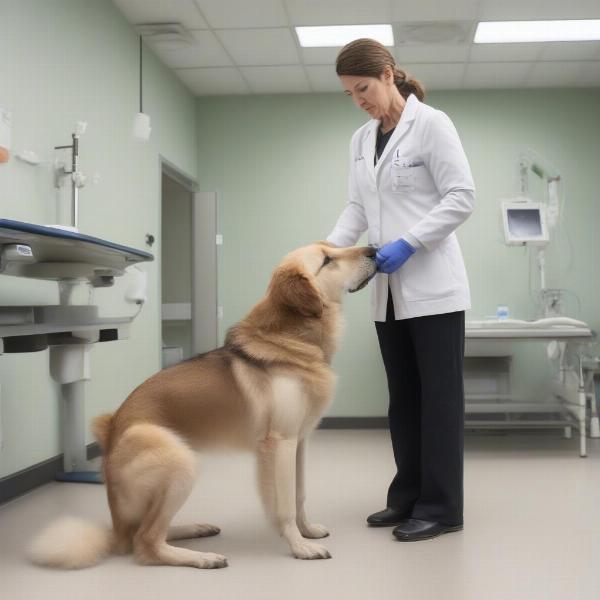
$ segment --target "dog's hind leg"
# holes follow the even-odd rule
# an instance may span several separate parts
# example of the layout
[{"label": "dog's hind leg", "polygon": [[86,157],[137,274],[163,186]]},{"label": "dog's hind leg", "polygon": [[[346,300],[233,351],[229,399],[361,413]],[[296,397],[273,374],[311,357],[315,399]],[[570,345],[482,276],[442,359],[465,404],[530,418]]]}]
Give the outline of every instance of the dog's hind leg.
[{"label": "dog's hind leg", "polygon": [[265,507],[271,518],[277,525],[280,533],[288,542],[295,558],[309,559],[330,558],[328,550],[322,546],[306,541],[299,530],[296,521],[296,455],[297,443],[296,439],[284,439],[271,437],[259,444],[259,470],[261,494]]},{"label": "dog's hind leg", "polygon": [[113,517],[113,529],[114,533],[113,552],[116,554],[127,554],[131,553],[133,546],[133,537],[136,530],[136,526],[122,523],[116,524]]},{"label": "dog's hind leg", "polygon": [[184,525],[170,526],[167,535],[167,540],[172,540],[191,539],[201,537],[207,537],[216,535],[220,533],[220,528],[216,526],[208,524],[194,524],[190,525]]},{"label": "dog's hind leg", "polygon": [[137,560],[143,564],[192,566],[199,568],[219,568],[227,565],[226,557],[217,554],[196,552],[188,549],[171,546],[166,542],[170,522],[187,498],[194,484],[196,466],[195,455],[177,435],[165,428],[149,424],[138,424],[128,429],[113,452],[114,462],[121,461],[119,472],[120,494],[118,502],[127,521],[139,523],[133,539],[133,551]]},{"label": "dog's hind leg", "polygon": [[114,484],[105,471],[104,476],[106,484],[108,502],[111,514],[113,527],[113,539],[112,550],[114,554],[129,554],[132,550],[133,535],[137,529],[138,523],[132,522],[126,519],[119,508],[118,495],[114,488]]},{"label": "dog's hind leg", "polygon": [[212,553],[198,552],[183,548],[177,548],[166,543],[169,522],[175,513],[183,503],[187,497],[189,490],[181,486],[181,482],[176,480],[169,480],[165,482],[168,487],[163,489],[163,493],[155,498],[134,539],[134,552],[137,559],[144,564],[190,566],[198,568],[219,568],[227,566],[227,559],[223,556]]}]

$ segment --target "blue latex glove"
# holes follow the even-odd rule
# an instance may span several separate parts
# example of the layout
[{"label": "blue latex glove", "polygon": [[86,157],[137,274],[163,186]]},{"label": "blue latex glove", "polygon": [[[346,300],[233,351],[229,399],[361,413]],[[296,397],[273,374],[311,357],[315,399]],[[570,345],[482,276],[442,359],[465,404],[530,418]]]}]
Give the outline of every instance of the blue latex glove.
[{"label": "blue latex glove", "polygon": [[401,238],[396,241],[385,245],[377,252],[376,256],[377,270],[383,273],[390,274],[394,272],[399,268],[415,253],[415,250],[405,239]]}]

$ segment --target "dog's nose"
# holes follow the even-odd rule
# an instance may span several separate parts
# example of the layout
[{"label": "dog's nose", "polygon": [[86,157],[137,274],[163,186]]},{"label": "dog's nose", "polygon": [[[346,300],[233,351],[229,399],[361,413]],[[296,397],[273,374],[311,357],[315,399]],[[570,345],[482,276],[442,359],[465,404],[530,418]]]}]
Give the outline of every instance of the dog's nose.
[{"label": "dog's nose", "polygon": [[372,246],[370,246],[366,248],[366,250],[365,255],[370,258],[375,258],[377,252],[377,248]]}]

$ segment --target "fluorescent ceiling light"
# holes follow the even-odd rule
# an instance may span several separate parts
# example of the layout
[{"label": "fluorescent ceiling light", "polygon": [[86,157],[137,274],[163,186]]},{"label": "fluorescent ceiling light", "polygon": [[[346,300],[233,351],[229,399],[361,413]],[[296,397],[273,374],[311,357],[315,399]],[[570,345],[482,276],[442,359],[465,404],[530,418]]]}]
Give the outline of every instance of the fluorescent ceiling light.
[{"label": "fluorescent ceiling light", "polygon": [[369,38],[374,39],[386,46],[394,46],[393,32],[390,24],[380,24],[378,25],[353,25],[331,26],[311,26],[295,27],[301,47],[341,47],[356,39],[363,38]]},{"label": "fluorescent ceiling light", "polygon": [[479,22],[473,43],[511,43],[534,42],[577,41],[583,41],[600,40],[600,19],[591,20],[531,21]]}]

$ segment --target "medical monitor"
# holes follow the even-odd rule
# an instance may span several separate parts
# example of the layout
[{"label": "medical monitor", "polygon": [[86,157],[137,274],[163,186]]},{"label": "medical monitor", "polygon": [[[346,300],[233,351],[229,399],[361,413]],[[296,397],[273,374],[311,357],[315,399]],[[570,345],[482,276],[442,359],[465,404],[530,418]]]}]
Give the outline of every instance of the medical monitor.
[{"label": "medical monitor", "polygon": [[547,243],[549,240],[545,214],[545,206],[540,203],[528,202],[504,202],[502,205],[502,211],[505,239],[505,243],[509,245],[536,244],[542,245]]}]

